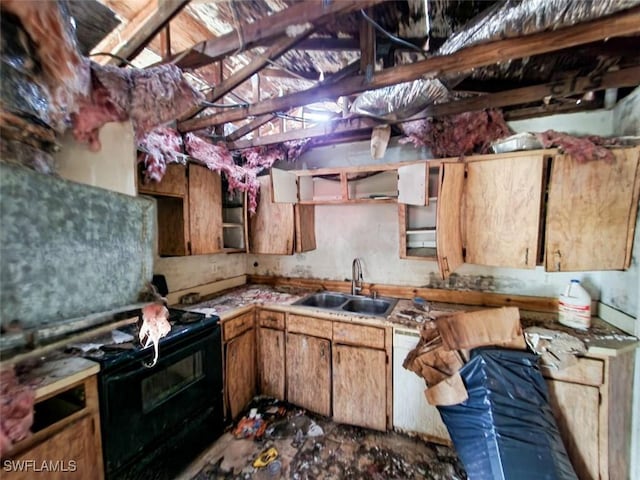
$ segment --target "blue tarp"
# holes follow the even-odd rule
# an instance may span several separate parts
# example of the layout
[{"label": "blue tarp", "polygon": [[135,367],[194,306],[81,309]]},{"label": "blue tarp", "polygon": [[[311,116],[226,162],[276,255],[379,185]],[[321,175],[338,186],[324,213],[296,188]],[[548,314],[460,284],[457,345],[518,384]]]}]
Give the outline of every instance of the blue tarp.
[{"label": "blue tarp", "polygon": [[549,404],[547,387],[538,366],[536,355],[523,351],[489,348],[473,349],[470,361],[459,371],[470,397],[463,403],[451,406],[439,406],[438,408],[470,480],[578,480],[569,460]]}]

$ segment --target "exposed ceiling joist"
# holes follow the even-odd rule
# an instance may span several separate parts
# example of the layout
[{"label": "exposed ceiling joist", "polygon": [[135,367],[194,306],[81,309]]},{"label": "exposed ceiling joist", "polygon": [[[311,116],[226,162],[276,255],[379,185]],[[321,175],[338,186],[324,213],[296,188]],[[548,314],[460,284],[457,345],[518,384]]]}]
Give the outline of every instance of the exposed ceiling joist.
[{"label": "exposed ceiling joist", "polygon": [[380,124],[380,121],[365,117],[357,117],[324,124],[319,126],[291,131],[283,133],[265,136],[254,139],[227,143],[227,147],[231,150],[270,145],[280,143],[287,141],[328,136],[369,129]]},{"label": "exposed ceiling joist", "polygon": [[564,49],[613,37],[637,34],[640,30],[640,6],[619,14],[557,30],[497,41],[469,47],[447,56],[432,57],[425,60],[388,69],[377,72],[369,82],[365,76],[360,75],[349,78],[336,85],[323,85],[282,97],[271,99],[231,111],[180,122],[177,127],[184,132],[242,119],[251,116],[256,116],[289,109],[323,100],[388,86],[401,82],[414,80],[426,76],[435,77],[450,73],[463,72],[513,59],[531,56]]},{"label": "exposed ceiling joist", "polygon": [[240,127],[230,134],[226,136],[226,142],[233,142],[241,138],[251,132],[257,129],[263,125],[276,118],[276,114],[265,114],[254,119],[248,123]]},{"label": "exposed ceiling joist", "polygon": [[520,88],[507,91],[498,92],[441,104],[433,105],[422,112],[414,118],[435,117],[491,108],[497,108],[514,105],[519,105],[541,100],[547,97],[558,98],[611,88],[630,87],[637,85],[640,78],[640,66],[608,72],[598,77],[570,77],[546,84]]},{"label": "exposed ceiling joist", "polygon": [[124,64],[119,58],[130,60],[135,57],[164,26],[188,4],[190,0],[151,0],[145,6],[125,27],[122,31],[114,31],[95,47],[92,52],[101,53],[109,53],[114,56],[108,56],[100,59],[99,63],[118,65]]},{"label": "exposed ceiling joist", "polygon": [[[290,37],[284,34],[262,55],[256,58],[247,65],[223,81],[205,96],[208,102],[214,102],[221,98],[256,73],[268,63],[272,60],[276,59],[291,48],[298,42],[305,38],[313,32],[313,28],[310,24],[302,33],[294,37]],[[206,107],[197,107],[184,116],[187,118],[196,115]]]},{"label": "exposed ceiling joist", "polygon": [[[402,123],[430,117],[455,114],[469,111],[523,104],[543,100],[546,96],[561,97],[598,90],[636,85],[640,74],[640,66],[617,71],[608,72],[598,79],[588,77],[566,78],[560,81],[548,84],[521,88],[503,92],[484,95],[468,99],[436,105],[411,118],[401,121],[392,121],[387,123]],[[337,124],[298,130],[281,134],[271,135],[241,142],[230,143],[229,148],[245,148],[253,146],[261,146],[305,138],[311,138],[322,135],[357,131],[377,125],[384,122],[364,117],[357,119],[346,119]],[[577,110],[574,102],[573,111]]]},{"label": "exposed ceiling joist", "polygon": [[359,30],[360,44],[360,73],[368,76],[372,76],[375,70],[376,58],[376,37],[373,25],[363,17],[360,22]]},{"label": "exposed ceiling joist", "polygon": [[277,35],[284,33],[289,27],[317,22],[321,19],[349,13],[355,10],[380,3],[385,0],[360,0],[356,2],[348,0],[335,0],[328,4],[323,1],[305,2],[298,3],[284,10],[254,22],[243,25],[241,33],[234,31],[216,38],[201,42],[186,50],[173,56],[171,60],[182,68],[198,68],[225,57],[231,54],[250,49]]},{"label": "exposed ceiling joist", "polygon": [[598,109],[603,107],[603,101],[600,99],[595,99],[592,101],[583,101],[578,105],[576,102],[544,104],[538,106],[522,108],[508,111],[504,113],[505,120],[510,121],[527,119],[564,113],[568,113],[581,112]]}]

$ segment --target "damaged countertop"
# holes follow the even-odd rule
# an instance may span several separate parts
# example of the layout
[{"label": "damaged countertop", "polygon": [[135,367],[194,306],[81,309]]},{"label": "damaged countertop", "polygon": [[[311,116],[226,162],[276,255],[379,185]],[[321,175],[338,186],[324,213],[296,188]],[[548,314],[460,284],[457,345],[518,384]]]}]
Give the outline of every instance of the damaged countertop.
[{"label": "damaged countertop", "polygon": [[[332,320],[344,321],[370,325],[419,330],[426,320],[455,311],[473,311],[492,307],[427,301],[427,308],[416,307],[412,301],[407,299],[400,299],[388,317],[378,317],[291,304],[317,290],[297,287],[262,285],[264,284],[248,284],[212,296],[207,300],[192,305],[178,304],[173,307],[219,316],[222,322],[247,311],[257,304],[271,309]],[[522,328],[526,331],[529,328],[542,328],[567,333],[583,341],[589,354],[598,355],[615,355],[636,348],[639,344],[637,338],[628,334],[597,317],[592,317],[592,326],[587,330],[579,330],[564,326],[557,321],[557,314],[520,310]]]}]

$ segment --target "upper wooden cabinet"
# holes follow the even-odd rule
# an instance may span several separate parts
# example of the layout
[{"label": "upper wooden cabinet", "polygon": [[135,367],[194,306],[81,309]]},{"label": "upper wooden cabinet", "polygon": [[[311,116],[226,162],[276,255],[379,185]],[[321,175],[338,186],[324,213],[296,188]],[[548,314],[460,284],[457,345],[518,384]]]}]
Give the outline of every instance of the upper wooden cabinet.
[{"label": "upper wooden cabinet", "polygon": [[203,166],[191,163],[187,165],[170,164],[161,182],[143,183],[141,174],[138,178],[138,192],[155,197],[157,203],[158,227],[158,254],[162,256],[173,256],[217,253],[223,250],[223,224],[221,198],[221,182],[220,175]]},{"label": "upper wooden cabinet", "polygon": [[464,182],[462,214],[463,243],[466,251],[465,262],[473,264],[521,268],[535,268],[538,250],[545,156],[539,153],[528,155],[521,155],[513,158],[503,157],[490,160],[466,162],[466,177]]},{"label": "upper wooden cabinet", "polygon": [[546,225],[545,266],[547,271],[616,270],[628,268],[630,263],[640,188],[639,161],[640,147],[613,150],[615,161],[611,163],[596,161],[581,163],[567,155],[557,155],[554,159],[550,178]]},{"label": "upper wooden cabinet", "polygon": [[249,240],[249,253],[290,255],[316,249],[315,234],[315,211],[313,205],[295,205],[291,203],[277,203],[273,201],[271,181],[269,176],[258,177],[260,184],[260,196],[256,212],[250,219]]}]

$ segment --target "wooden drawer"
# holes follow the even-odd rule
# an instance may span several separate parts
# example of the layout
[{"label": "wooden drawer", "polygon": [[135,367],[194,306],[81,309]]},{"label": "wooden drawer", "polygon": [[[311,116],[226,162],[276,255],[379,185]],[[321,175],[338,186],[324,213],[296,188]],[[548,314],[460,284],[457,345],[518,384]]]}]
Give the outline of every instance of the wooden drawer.
[{"label": "wooden drawer", "polygon": [[269,310],[259,310],[258,317],[258,321],[260,326],[283,330],[285,326],[285,312],[277,312]]},{"label": "wooden drawer", "polygon": [[604,362],[600,360],[587,358],[579,358],[576,364],[558,371],[546,368],[542,368],[542,372],[544,377],[557,380],[562,380],[585,385],[589,385],[598,387],[604,383]]},{"label": "wooden drawer", "polygon": [[385,332],[383,328],[379,328],[349,323],[337,322],[333,322],[333,342],[361,346],[365,346],[380,349],[385,349]]},{"label": "wooden drawer", "polygon": [[252,311],[222,322],[223,324],[223,340],[228,341],[254,327],[254,312]]},{"label": "wooden drawer", "polygon": [[328,339],[332,339],[332,322],[328,320],[290,314],[287,321],[287,331],[295,333],[299,333]]}]

